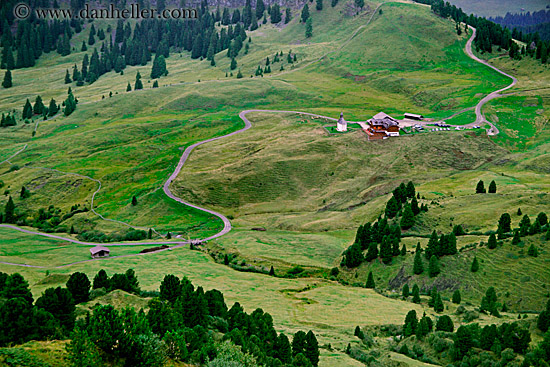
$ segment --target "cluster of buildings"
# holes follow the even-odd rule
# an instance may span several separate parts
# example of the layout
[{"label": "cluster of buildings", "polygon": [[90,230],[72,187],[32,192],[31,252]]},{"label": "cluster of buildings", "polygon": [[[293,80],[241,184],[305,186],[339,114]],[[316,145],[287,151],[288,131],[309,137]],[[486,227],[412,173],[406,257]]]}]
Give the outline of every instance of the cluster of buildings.
[{"label": "cluster of buildings", "polygon": [[[370,140],[383,139],[399,136],[399,129],[400,131],[399,121],[383,112],[380,112],[366,122],[358,122],[362,129],[368,136]],[[338,132],[343,132],[347,131],[347,123],[344,118],[342,112],[339,119],[338,119],[336,128]],[[424,116],[409,113],[405,113],[404,118],[414,120],[422,120]]]}]

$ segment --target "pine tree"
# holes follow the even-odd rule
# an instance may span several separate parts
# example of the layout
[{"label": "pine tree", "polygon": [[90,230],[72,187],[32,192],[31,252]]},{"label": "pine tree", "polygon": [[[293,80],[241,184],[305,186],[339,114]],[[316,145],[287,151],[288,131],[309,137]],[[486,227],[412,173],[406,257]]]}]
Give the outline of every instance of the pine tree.
[{"label": "pine tree", "polygon": [[417,275],[422,274],[424,270],[424,268],[420,251],[417,251],[415,255],[413,269],[413,273]]},{"label": "pine tree", "polygon": [[317,338],[311,330],[306,334],[305,343],[305,347],[304,354],[309,360],[314,367],[318,367],[319,357],[320,353]]},{"label": "pine tree", "polygon": [[131,87],[130,83],[128,82],[126,90],[128,92],[132,90]]},{"label": "pine tree", "polygon": [[471,272],[477,272],[479,269],[479,264],[476,256],[475,256],[471,265],[471,269],[470,267]]},{"label": "pine tree", "polygon": [[538,251],[535,245],[533,244],[532,243],[528,250],[528,255],[534,257],[538,257]]},{"label": "pine tree", "polygon": [[461,294],[458,288],[457,290],[455,290],[452,296],[452,302],[456,304],[460,304],[461,302]]},{"label": "pine tree", "polygon": [[22,117],[23,119],[27,119],[32,118],[33,114],[33,110],[30,102],[29,99],[27,99],[23,109]]},{"label": "pine tree", "polygon": [[66,73],[64,83],[67,84],[73,83],[72,82],[72,81],[68,70],[66,70]]},{"label": "pine tree", "polygon": [[236,77],[238,79],[243,78],[243,76],[240,69],[239,70]]},{"label": "pine tree", "polygon": [[316,0],[316,9],[317,11],[321,11],[323,8],[323,0]]},{"label": "pine tree", "polygon": [[495,249],[497,246],[497,241],[496,237],[494,233],[493,233],[489,236],[488,243],[488,248],[491,249]]},{"label": "pine tree", "polygon": [[39,96],[37,96],[33,107],[33,113],[36,114],[40,115],[43,114],[45,107],[43,103],[42,98]]},{"label": "pine tree", "polygon": [[392,260],[392,251],[391,244],[390,240],[388,236],[384,236],[384,237],[380,246],[380,256],[382,260],[385,264],[391,264]]},{"label": "pine tree", "polygon": [[493,179],[490,183],[488,190],[489,193],[496,193],[496,189],[497,190],[496,184],[494,180]]},{"label": "pine tree", "polygon": [[153,83],[152,88],[158,88],[159,87],[158,82],[156,79]]},{"label": "pine tree", "polygon": [[530,226],[531,228],[531,223],[530,219],[528,215],[524,215],[519,225],[520,236],[525,236],[529,234]]},{"label": "pine tree", "polygon": [[152,239],[152,230],[153,229],[149,228],[147,237],[148,239]]},{"label": "pine tree", "polygon": [[408,337],[415,334],[418,326],[418,320],[417,315],[415,310],[412,310],[407,313],[404,324],[403,329],[403,336]]},{"label": "pine tree", "polygon": [[430,277],[436,277],[440,272],[439,262],[436,256],[434,255],[432,255],[431,259],[430,257],[428,272]]},{"label": "pine tree", "polygon": [[406,204],[403,213],[400,224],[401,228],[404,230],[411,228],[414,225],[415,221],[414,214],[409,204]]},{"label": "pine tree", "polygon": [[275,276],[275,273],[274,268],[272,265],[270,268],[269,275],[271,276]]},{"label": "pine tree", "polygon": [[406,282],[402,289],[402,293],[403,299],[407,299],[408,298],[410,293],[408,284]]},{"label": "pine tree", "polygon": [[477,185],[476,188],[476,193],[486,193],[486,191],[484,187],[484,182],[481,180],[480,180]]},{"label": "pine tree", "polygon": [[234,57],[231,59],[230,70],[235,70],[237,67],[237,62]]},{"label": "pine tree", "polygon": [[6,223],[15,223],[17,218],[16,219],[15,210],[15,205],[11,196],[10,196],[7,203],[6,204],[5,208],[3,221]]},{"label": "pine tree", "polygon": [[378,246],[375,242],[371,242],[368,248],[368,249],[367,253],[364,260],[369,262],[377,258],[378,256]]},{"label": "pine tree", "polygon": [[415,196],[414,195],[411,201],[411,207],[412,211],[415,216],[419,214],[420,212],[420,208],[418,204],[418,202]]},{"label": "pine tree", "polygon": [[404,242],[401,248],[401,251],[400,252],[401,256],[405,256],[407,252],[406,244]]},{"label": "pine tree", "polygon": [[443,315],[437,320],[435,328],[437,332],[438,331],[453,332],[454,330],[454,325],[451,318],[447,315]]},{"label": "pine tree", "polygon": [[81,52],[83,52],[87,51],[87,47],[85,41],[82,41]]},{"label": "pine tree", "polygon": [[310,16],[309,11],[309,7],[307,3],[306,3],[303,8],[301,14],[301,22],[305,23]]},{"label": "pine tree", "polygon": [[[159,54],[157,54],[154,59],[151,73],[151,77],[152,79],[156,79],[162,76],[167,74],[166,64],[165,59],[163,55],[157,56]],[[213,60],[213,55],[211,57]]]},{"label": "pine tree", "polygon": [[425,251],[425,255],[426,259],[430,259],[433,255],[438,255],[440,251],[439,246],[439,238],[435,230],[433,230],[432,234],[429,240]]},{"label": "pine tree", "polygon": [[418,285],[415,284],[412,289],[412,299],[413,303],[420,304],[421,302],[419,289]]},{"label": "pine tree", "polygon": [[439,293],[437,293],[434,304],[434,310],[439,313],[444,311],[444,305],[442,301],[441,297]]},{"label": "pine tree", "polygon": [[50,101],[48,110],[48,114],[49,116],[53,116],[59,111],[59,107],[57,106],[56,101],[52,98]]},{"label": "pine tree", "polygon": [[517,213],[518,216],[521,216],[522,214],[521,208],[518,208]]},{"label": "pine tree", "polygon": [[28,198],[30,196],[30,192],[23,186],[22,186],[20,194],[20,197],[24,199],[24,198]]},{"label": "pine tree", "polygon": [[139,70],[136,75],[136,79],[134,87],[134,90],[139,90],[143,89],[143,85],[141,80],[141,76],[139,72]]},{"label": "pine tree", "polygon": [[501,233],[507,233],[511,232],[511,218],[510,214],[506,213],[503,213],[500,218],[498,224],[498,232]]},{"label": "pine tree", "polygon": [[8,88],[12,87],[12,75],[10,70],[8,68],[5,73],[2,85],[4,88]]},{"label": "pine tree", "polygon": [[[306,24],[305,37],[308,38],[312,37],[313,33],[313,29],[311,17],[310,17],[306,20]],[[306,5],[307,7],[307,4]]]},{"label": "pine tree", "polygon": [[291,9],[287,7],[285,10],[285,19],[284,23],[287,24],[289,23],[292,18]]},{"label": "pine tree", "polygon": [[136,206],[138,203],[136,196],[134,196],[133,195],[132,200],[131,202],[132,206]]},{"label": "pine tree", "polygon": [[374,289],[375,287],[375,282],[374,280],[372,271],[370,271],[368,275],[368,276],[365,287],[367,288]]},{"label": "pine tree", "polygon": [[392,196],[388,201],[386,204],[385,213],[386,217],[391,218],[389,219],[394,218],[397,214],[401,207],[399,202],[398,201],[395,196]]}]

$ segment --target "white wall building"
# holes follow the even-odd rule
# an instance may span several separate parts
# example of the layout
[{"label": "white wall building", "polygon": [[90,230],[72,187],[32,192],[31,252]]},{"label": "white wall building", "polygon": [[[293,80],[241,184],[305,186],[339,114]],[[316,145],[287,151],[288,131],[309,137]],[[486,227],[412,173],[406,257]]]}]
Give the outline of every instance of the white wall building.
[{"label": "white wall building", "polygon": [[343,117],[343,113],[342,111],[339,120],[338,118],[337,125],[337,131],[340,132],[346,132],[347,130],[347,123],[344,119]]}]

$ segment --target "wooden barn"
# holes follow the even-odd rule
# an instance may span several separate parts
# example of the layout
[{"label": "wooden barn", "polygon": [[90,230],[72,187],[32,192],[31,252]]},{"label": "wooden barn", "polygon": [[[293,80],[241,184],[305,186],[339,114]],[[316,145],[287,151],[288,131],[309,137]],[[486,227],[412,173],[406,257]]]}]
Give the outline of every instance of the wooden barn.
[{"label": "wooden barn", "polygon": [[382,112],[376,114],[372,119],[368,120],[368,127],[365,132],[367,133],[370,139],[383,139],[387,138],[391,136],[399,136],[399,122],[395,119],[388,115]]},{"label": "wooden barn", "polygon": [[100,246],[96,246],[90,249],[91,257],[93,258],[97,258],[108,257],[110,252],[109,249],[103,246],[99,245]]}]

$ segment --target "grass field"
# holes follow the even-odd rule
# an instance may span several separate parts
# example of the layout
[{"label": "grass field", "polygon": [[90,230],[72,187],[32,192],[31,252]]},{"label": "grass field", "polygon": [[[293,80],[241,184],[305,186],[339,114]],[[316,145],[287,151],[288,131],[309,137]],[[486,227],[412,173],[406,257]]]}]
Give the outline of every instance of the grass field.
[{"label": "grass field", "polygon": [[[158,82],[162,88],[150,89],[150,65],[126,68],[124,75],[109,73],[92,85],[72,88],[80,102],[74,114],[39,123],[35,138],[30,136],[36,125],[19,123],[18,127],[0,130],[0,163],[27,144],[27,149],[0,166],[1,208],[12,194],[19,212],[32,217],[51,204],[65,212],[75,203],[89,207],[98,183],[77,174],[102,181],[94,202],[97,211],[109,218],[187,238],[209,236],[221,228],[220,220],[174,203],[161,190],[186,145],[242,128],[238,113],[246,109],[299,110],[337,118],[342,110],[347,121],[365,121],[380,110],[400,118],[406,111],[440,119],[474,105],[485,95],[508,84],[508,79],[466,57],[463,50],[468,35],[456,36],[453,23],[432,15],[427,7],[406,3],[387,3],[376,13],[377,2],[366,2],[365,11],[354,17],[349,12],[352,1],[340,1],[336,7],[313,13],[314,36],[307,40],[297,11],[292,22],[283,27],[265,25],[251,34],[250,53],[237,58],[245,78],[225,77],[230,61],[223,53],[216,56],[217,67],[174,52],[167,61],[169,74]],[[411,251],[418,241],[424,246],[432,230],[447,234],[455,223],[482,234],[494,229],[502,212],[516,213],[518,206],[533,219],[539,211],[548,211],[550,148],[548,144],[548,68],[528,60],[510,61],[505,57],[491,57],[491,62],[520,79],[511,96],[491,101],[483,112],[502,130],[500,136],[489,138],[480,132],[429,133],[371,142],[359,129],[343,134],[327,134],[326,121],[292,114],[249,113],[252,130],[196,148],[171,189],[183,199],[218,211],[229,217],[235,230],[211,244],[240,256],[250,264],[274,265],[277,273],[295,265],[327,269],[339,265],[341,252],[352,243],[358,225],[378,218],[391,192],[400,182],[413,180],[429,208],[403,240]],[[21,272],[30,282],[35,298],[48,287],[65,284],[69,273],[80,270],[92,277],[102,267],[110,274],[135,268],[143,289],[157,289],[164,274],[187,275],[195,284],[222,290],[230,304],[238,300],[249,312],[259,306],[273,315],[277,329],[288,332],[310,328],[320,335],[321,344],[331,343],[335,351],[322,350],[322,366],[358,365],[341,351],[353,338],[355,325],[401,324],[410,308],[422,313],[422,307],[379,295],[373,291],[316,278],[285,279],[237,271],[216,263],[206,254],[184,248],[151,255],[86,262],[57,270],[55,266],[89,259],[89,247],[40,238],[1,228],[0,233],[0,261],[46,266],[42,270],[0,265],[1,272]],[[535,238],[527,239],[540,247],[541,256],[530,259],[507,243],[496,251],[481,248],[442,260],[445,275],[435,280],[464,288],[464,298],[476,305],[487,286],[498,285],[500,295],[512,288],[509,306],[517,310],[539,310],[548,291],[541,284],[549,279],[547,243]],[[53,54],[42,57],[35,68],[14,71],[14,88],[0,90],[0,110],[21,110],[26,98],[64,99],[67,85],[63,84],[64,72],[84,57],[81,52],[62,58]],[[413,255],[409,254],[390,267],[379,264],[365,265],[340,277],[350,283],[364,284],[368,270],[374,270],[378,287],[383,289],[402,267],[410,275]],[[108,233],[127,229],[125,225],[101,220],[90,212],[77,214],[63,223],[78,230],[97,229]],[[280,51],[297,53],[297,64],[272,65],[273,73],[262,77],[247,77],[269,56]],[[498,194],[473,195],[477,180],[497,181]],[[123,92],[138,70],[144,77],[144,91]],[[459,237],[459,248],[486,240],[486,234]],[[112,256],[138,253],[143,247],[110,247]],[[467,111],[447,121],[455,125],[473,121],[473,112]],[[137,304],[137,300],[118,294],[99,302]],[[467,271],[474,252],[481,261],[481,271],[473,275]],[[31,191],[31,197],[23,200],[18,195],[23,185]],[[429,286],[432,281],[425,276],[408,279]],[[421,365],[393,355],[393,359],[416,367]],[[74,39],[75,46],[87,37],[87,30]],[[132,195],[137,197],[138,206],[131,206]],[[352,30],[359,31],[348,43]],[[325,55],[321,61],[305,66]],[[251,231],[262,226],[266,231]]]}]

